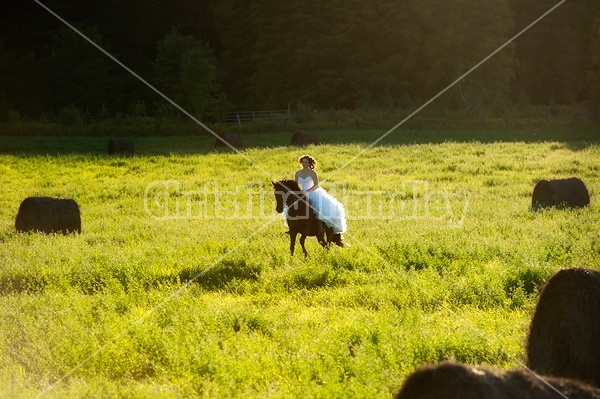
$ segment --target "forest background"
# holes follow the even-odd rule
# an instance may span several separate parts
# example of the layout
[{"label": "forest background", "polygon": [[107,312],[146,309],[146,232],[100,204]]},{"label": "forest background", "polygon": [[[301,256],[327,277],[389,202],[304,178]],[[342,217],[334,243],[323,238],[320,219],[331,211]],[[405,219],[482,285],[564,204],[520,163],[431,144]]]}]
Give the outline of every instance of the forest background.
[{"label": "forest background", "polygon": [[[43,3],[205,124],[219,122],[228,111],[292,108],[296,122],[308,121],[313,110],[324,112],[338,124],[341,112],[375,110],[380,118],[400,110],[411,110],[424,103],[555,5],[554,1],[497,0],[481,1],[412,0],[289,2],[269,0],[252,1],[134,0],[123,2],[114,0],[66,2],[51,0]],[[5,135],[15,131],[6,126],[27,121],[87,125],[114,118],[186,119],[175,108],[91,45],[34,1],[15,2],[0,15],[0,121]],[[592,0],[568,0],[442,96],[428,108],[437,115],[457,112],[468,117],[497,116],[543,108],[547,119],[567,105],[574,121],[596,122],[600,116],[600,2]]]}]

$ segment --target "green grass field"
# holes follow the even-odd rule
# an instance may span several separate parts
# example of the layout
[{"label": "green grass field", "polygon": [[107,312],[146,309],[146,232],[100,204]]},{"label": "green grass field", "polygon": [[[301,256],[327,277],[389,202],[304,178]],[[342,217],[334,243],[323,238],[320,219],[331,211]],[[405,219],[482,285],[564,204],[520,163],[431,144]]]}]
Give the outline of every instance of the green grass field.
[{"label": "green grass field", "polygon": [[[322,132],[322,145],[300,149],[287,146],[292,133],[243,136],[248,146],[241,154],[212,150],[212,137],[137,137],[135,156],[112,157],[105,154],[107,138],[4,138],[0,148],[0,397],[15,398],[132,398],[243,397],[386,398],[401,385],[404,377],[419,365],[447,359],[506,368],[521,368],[528,325],[542,283],[557,270],[571,266],[600,269],[600,208],[596,196],[600,191],[600,138],[597,133],[483,132],[397,132],[371,147],[367,147],[384,132]],[[299,251],[291,258],[282,217],[276,213],[270,181],[291,177],[303,152],[315,156],[323,186],[347,206],[349,248],[322,250],[314,238],[307,239],[308,259]],[[16,234],[13,223],[22,199],[35,195],[74,198],[80,206],[83,232],[79,235]],[[591,194],[592,205],[583,209],[530,210],[532,190],[539,179],[582,178]]]}]

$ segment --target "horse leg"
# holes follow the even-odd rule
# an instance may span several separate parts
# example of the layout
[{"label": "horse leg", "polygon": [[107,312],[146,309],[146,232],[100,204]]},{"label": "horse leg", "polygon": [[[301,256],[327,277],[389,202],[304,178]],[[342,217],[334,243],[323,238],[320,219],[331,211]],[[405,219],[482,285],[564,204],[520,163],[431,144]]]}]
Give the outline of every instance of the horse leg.
[{"label": "horse leg", "polygon": [[334,232],[333,228],[326,226],[325,229],[327,241],[327,246],[328,250],[330,248],[330,244],[333,242]]},{"label": "horse leg", "polygon": [[308,254],[305,247],[305,241],[307,236],[303,234],[302,234],[299,241],[301,245],[305,258],[309,255]]},{"label": "horse leg", "polygon": [[320,234],[316,236],[319,243],[323,248],[328,247],[328,245],[325,239],[324,234]]},{"label": "horse leg", "polygon": [[316,235],[316,237],[320,245],[325,248],[328,244],[325,237],[325,232],[322,230],[320,228]]},{"label": "horse leg", "polygon": [[295,245],[297,232],[291,232],[291,229],[290,232],[290,252],[292,257],[294,254]]}]

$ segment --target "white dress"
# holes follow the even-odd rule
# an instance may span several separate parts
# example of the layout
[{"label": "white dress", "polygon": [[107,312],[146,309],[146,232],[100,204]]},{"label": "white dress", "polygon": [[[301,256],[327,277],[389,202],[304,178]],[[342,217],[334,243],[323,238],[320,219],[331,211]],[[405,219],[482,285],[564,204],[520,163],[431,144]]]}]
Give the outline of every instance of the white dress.
[{"label": "white dress", "polygon": [[[318,188],[308,193],[309,202],[315,211],[317,219],[321,220],[330,227],[332,227],[335,233],[344,233],[347,227],[345,214],[345,210],[342,204],[329,194],[325,189],[318,187]],[[314,182],[311,176],[305,177],[307,178],[298,177],[298,181],[300,184],[303,191],[307,191],[314,186]]]}]

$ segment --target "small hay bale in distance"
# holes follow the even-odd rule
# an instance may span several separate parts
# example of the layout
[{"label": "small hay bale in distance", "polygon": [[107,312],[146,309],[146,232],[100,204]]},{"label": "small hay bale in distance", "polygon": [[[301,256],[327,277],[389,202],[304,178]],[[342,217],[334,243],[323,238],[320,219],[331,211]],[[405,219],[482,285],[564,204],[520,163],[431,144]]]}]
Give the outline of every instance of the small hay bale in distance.
[{"label": "small hay bale in distance", "polygon": [[117,138],[110,138],[108,144],[108,153],[112,155],[121,154],[135,154],[135,149],[133,141],[129,139]]},{"label": "small hay bale in distance", "polygon": [[58,233],[66,234],[71,233],[81,233],[81,218],[78,204],[72,199],[67,199],[47,197],[27,197],[21,204],[15,222],[15,227],[18,232],[42,232],[47,234]]},{"label": "small hay bale in distance", "polygon": [[216,138],[214,148],[230,148],[226,143],[237,149],[241,149],[244,147],[242,139],[240,135],[232,133],[223,133],[218,136],[221,138]]},{"label": "small hay bale in distance", "polygon": [[321,143],[320,142],[319,139],[315,135],[303,132],[295,132],[292,137],[291,140],[291,144],[294,146],[317,145]]},{"label": "small hay bale in distance", "polygon": [[542,180],[537,183],[532,194],[532,209],[560,206],[575,207],[583,207],[589,205],[590,201],[590,197],[587,189],[583,181],[578,178],[573,178],[553,180]]}]

